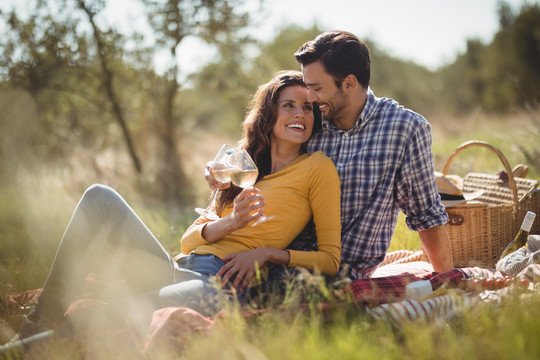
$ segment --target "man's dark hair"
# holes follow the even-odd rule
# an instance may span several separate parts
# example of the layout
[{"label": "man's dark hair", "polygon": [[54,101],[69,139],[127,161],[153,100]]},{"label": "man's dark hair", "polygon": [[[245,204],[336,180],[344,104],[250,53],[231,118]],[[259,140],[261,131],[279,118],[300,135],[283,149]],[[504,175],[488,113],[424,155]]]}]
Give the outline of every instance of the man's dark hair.
[{"label": "man's dark hair", "polygon": [[353,34],[345,31],[331,31],[320,34],[314,40],[309,41],[302,45],[294,55],[299,63],[303,65],[307,65],[320,60],[325,68],[326,72],[332,76],[337,86],[340,87],[345,77],[351,74],[355,76],[360,84],[365,88],[369,87],[370,75],[370,56],[368,47]]}]

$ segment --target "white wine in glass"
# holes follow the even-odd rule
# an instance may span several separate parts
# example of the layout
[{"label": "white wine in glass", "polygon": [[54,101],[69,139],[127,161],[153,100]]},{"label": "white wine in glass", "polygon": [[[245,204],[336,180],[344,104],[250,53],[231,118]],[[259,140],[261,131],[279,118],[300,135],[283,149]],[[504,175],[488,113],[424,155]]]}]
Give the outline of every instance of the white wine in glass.
[{"label": "white wine in glass", "polygon": [[[229,174],[231,182],[235,185],[242,188],[247,188],[252,187],[255,183],[257,179],[258,175],[258,170],[254,162],[245,149],[241,149],[237,156],[235,164],[235,168]],[[262,215],[250,226],[255,226],[266,221],[273,219],[276,216],[268,216]]]},{"label": "white wine in glass", "polygon": [[229,176],[231,182],[237,186],[244,188],[252,187],[255,183],[258,175],[258,169],[250,170],[241,171],[243,170],[232,171]]},{"label": "white wine in glass", "polygon": [[[230,145],[224,144],[220,149],[214,159],[214,169],[213,174],[217,180],[223,183],[231,181],[230,176],[230,172],[233,167],[234,155],[238,152],[238,148]],[[196,208],[195,210],[199,215],[203,215],[210,220],[216,220],[220,218],[214,211],[217,195],[219,191],[219,187],[216,187],[213,191],[211,201],[207,208]]]}]

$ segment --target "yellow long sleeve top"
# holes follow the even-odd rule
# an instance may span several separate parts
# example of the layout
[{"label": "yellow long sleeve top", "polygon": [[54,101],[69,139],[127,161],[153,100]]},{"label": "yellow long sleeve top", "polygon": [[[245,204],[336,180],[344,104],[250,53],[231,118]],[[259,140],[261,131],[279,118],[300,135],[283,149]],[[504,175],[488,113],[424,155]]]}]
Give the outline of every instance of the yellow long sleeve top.
[{"label": "yellow long sleeve top", "polygon": [[[182,253],[210,254],[221,257],[229,254],[251,250],[260,247],[271,247],[284,250],[304,228],[313,216],[317,237],[317,251],[305,251],[289,250],[290,256],[289,266],[298,266],[313,270],[317,269],[323,273],[333,275],[337,272],[340,264],[341,246],[340,201],[340,180],[332,160],[319,151],[310,155],[304,154],[288,165],[277,172],[266,176],[255,184],[265,198],[264,212],[267,216],[276,215],[274,219],[260,224],[254,227],[248,226],[235,231],[213,243],[207,242],[202,236],[202,229],[209,220],[203,217],[198,218],[182,237],[181,242]],[[223,210],[222,217],[226,216],[233,211],[232,204]]]}]

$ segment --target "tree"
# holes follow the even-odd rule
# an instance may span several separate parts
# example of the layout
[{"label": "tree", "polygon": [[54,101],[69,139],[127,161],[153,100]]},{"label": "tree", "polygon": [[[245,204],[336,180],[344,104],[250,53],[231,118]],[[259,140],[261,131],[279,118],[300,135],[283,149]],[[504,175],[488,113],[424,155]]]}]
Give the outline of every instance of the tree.
[{"label": "tree", "polygon": [[515,69],[518,80],[519,94],[520,100],[524,107],[538,107],[540,104],[540,11],[540,5],[536,4],[523,7],[520,13],[515,19],[510,36],[510,41],[513,45],[513,58],[515,62]]},{"label": "tree", "polygon": [[306,28],[302,28],[296,25],[292,24],[283,27],[274,38],[267,43],[261,44],[259,54],[255,60],[255,63],[252,69],[252,75],[257,77],[257,83],[260,84],[270,80],[274,73],[280,70],[300,70],[300,64],[295,60],[294,54],[302,44],[313,39],[323,31],[316,25]]},{"label": "tree", "polygon": [[487,46],[484,63],[486,87],[484,96],[482,100],[483,104],[488,111],[504,111],[518,104],[519,101],[516,88],[517,82],[513,56],[513,45],[511,39],[512,28],[515,20],[515,16],[508,4],[501,2],[499,5],[499,21],[500,29],[495,35],[493,41]]},{"label": "tree", "polygon": [[202,127],[208,127],[211,123],[212,128],[234,133],[237,137],[250,99],[259,85],[270,80],[275,72],[286,69],[301,69],[293,55],[302,43],[314,37],[321,32],[316,26],[307,30],[294,25],[289,25],[282,28],[275,37],[267,43],[257,42],[245,37],[235,38],[219,45],[219,55],[190,78],[193,84],[193,89],[191,93],[196,92],[202,98],[193,100],[193,106],[187,113],[194,118],[197,126]]},{"label": "tree", "polygon": [[[39,154],[57,156],[62,149],[59,145],[63,135],[59,129],[67,129],[76,130],[84,139],[93,139],[95,134],[89,124],[81,121],[81,104],[94,97],[90,95],[94,79],[91,72],[81,70],[92,65],[87,60],[89,53],[89,45],[87,39],[79,34],[77,30],[78,22],[69,9],[64,9],[52,16],[47,9],[47,3],[39,1],[35,3],[35,7],[26,20],[13,11],[2,15],[8,28],[0,40],[0,72],[5,84],[15,89],[21,88],[27,91],[40,107],[40,119],[34,118],[31,127],[36,137],[27,140],[44,146]],[[79,84],[88,85],[81,88]],[[95,107],[101,107],[101,103]]]},{"label": "tree", "polygon": [[[113,114],[122,131],[127,147],[134,166],[137,173],[142,173],[142,168],[141,163],[135,149],[117,94],[113,84],[113,71],[111,67],[109,58],[113,52],[110,45],[112,43],[106,43],[105,34],[100,30],[95,21],[95,16],[103,9],[104,5],[103,0],[94,0],[90,5],[86,4],[84,0],[77,0],[78,6],[87,16],[91,26],[99,60],[102,72],[102,84],[112,107]],[[109,35],[112,33],[114,38],[114,34],[110,30]]]},{"label": "tree", "polygon": [[166,84],[163,88],[163,92],[157,95],[156,102],[161,100],[163,115],[159,133],[163,143],[163,165],[160,176],[164,196],[170,198],[178,197],[178,184],[185,182],[185,175],[177,151],[177,141],[178,137],[175,131],[178,118],[174,111],[175,99],[181,86],[178,79],[178,47],[187,36],[197,37],[211,44],[228,44],[248,25],[249,19],[248,13],[241,10],[244,0],[168,0],[164,1],[148,0],[143,0],[148,12],[149,23],[155,32],[158,47],[165,47],[168,51],[170,58],[170,66],[166,71],[163,79]]},{"label": "tree", "polygon": [[507,110],[513,107],[537,107],[540,103],[540,68],[538,64],[540,57],[540,5],[524,5],[521,9],[519,14],[515,15],[507,4],[501,3],[499,10],[499,17],[500,29],[496,34],[492,42],[487,48],[484,58],[485,80],[486,84],[483,102],[489,110]]},{"label": "tree", "polygon": [[[55,157],[60,152],[75,150],[76,144],[83,144],[89,147],[88,153],[97,153],[97,149],[92,147],[104,143],[104,140],[112,136],[108,134],[109,114],[119,124],[135,168],[139,173],[141,168],[121,107],[119,97],[112,75],[121,71],[121,67],[112,65],[126,54],[123,50],[124,40],[122,36],[111,30],[106,33],[97,28],[94,17],[103,4],[102,0],[97,0],[88,5],[81,0],[76,2],[66,1],[59,2],[35,1],[27,20],[23,19],[14,11],[3,16],[9,28],[0,43],[0,69],[3,78],[14,88],[21,87],[28,91],[40,106],[41,120],[35,120],[34,126],[40,129],[40,139],[37,143],[46,143],[48,149]],[[85,30],[77,6],[86,12],[94,35],[89,37]]]}]

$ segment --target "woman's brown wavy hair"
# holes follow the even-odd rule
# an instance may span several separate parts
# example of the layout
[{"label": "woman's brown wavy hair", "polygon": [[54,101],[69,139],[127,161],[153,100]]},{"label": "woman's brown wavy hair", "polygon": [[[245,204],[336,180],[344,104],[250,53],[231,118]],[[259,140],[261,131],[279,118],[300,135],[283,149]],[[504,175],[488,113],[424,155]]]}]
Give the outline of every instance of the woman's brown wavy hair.
[{"label": "woman's brown wavy hair", "polygon": [[[247,151],[254,161],[259,171],[257,181],[271,172],[271,156],[270,152],[271,144],[271,134],[277,119],[278,109],[278,101],[281,91],[286,88],[292,86],[301,86],[306,87],[302,77],[302,73],[298,71],[282,71],[275,74],[272,80],[259,86],[250,103],[249,110],[247,115],[243,123],[243,137],[239,142],[239,146]],[[221,194],[217,202],[217,212],[219,213],[224,209],[227,204],[231,204],[236,196],[240,193],[242,189],[236,186],[231,184],[231,187],[221,192]],[[317,106],[314,106],[314,123],[312,135],[320,130],[321,124],[321,117]],[[302,152],[305,152],[305,143],[302,146]]]}]

